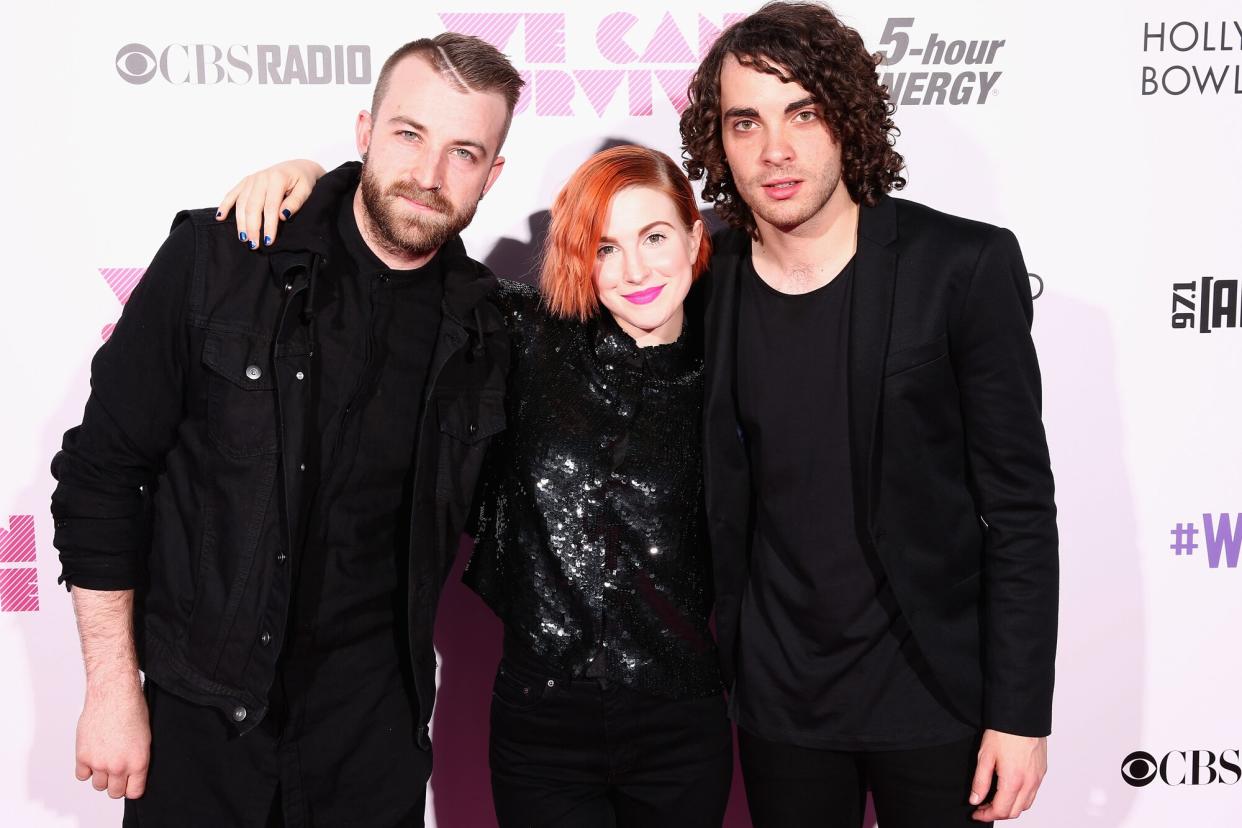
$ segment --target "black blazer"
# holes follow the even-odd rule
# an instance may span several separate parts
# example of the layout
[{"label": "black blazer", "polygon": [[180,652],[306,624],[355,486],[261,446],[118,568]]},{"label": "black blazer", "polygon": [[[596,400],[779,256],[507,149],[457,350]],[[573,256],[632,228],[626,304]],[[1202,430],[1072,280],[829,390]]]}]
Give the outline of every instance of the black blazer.
[{"label": "black blazer", "polygon": [[[940,213],[913,202],[884,197],[875,208],[862,207],[850,315],[848,382],[851,454],[857,536],[864,548],[875,552],[936,680],[960,714],[985,727],[1032,737],[1050,732],[1058,601],[1058,545],[1052,477],[1041,415],[1040,375],[1030,332],[1032,301],[1027,272],[1015,237],[1006,230]],[[705,483],[715,571],[717,632],[726,680],[732,680],[739,629],[740,605],[747,581],[754,510],[748,461],[736,400],[737,315],[740,278],[751,244],[744,232],[727,230],[716,235],[706,310]]]}]

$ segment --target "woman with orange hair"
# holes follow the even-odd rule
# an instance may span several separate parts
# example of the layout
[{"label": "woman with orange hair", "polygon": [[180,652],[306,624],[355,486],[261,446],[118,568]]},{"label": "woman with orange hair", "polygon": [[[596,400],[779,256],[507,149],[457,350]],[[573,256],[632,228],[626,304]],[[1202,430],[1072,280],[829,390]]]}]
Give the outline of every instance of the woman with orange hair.
[{"label": "woman with orange hair", "polygon": [[672,158],[651,149],[620,145],[594,155],[574,172],[554,202],[538,289],[503,281],[498,301],[510,325],[512,348],[506,405],[507,431],[493,442],[478,511],[475,551],[465,578],[505,623],[504,653],[495,681],[491,714],[490,759],[496,812],[501,826],[720,826],[732,776],[732,748],[715,647],[708,623],[712,605],[711,566],[705,531],[701,457],[702,357],[698,314],[685,311],[693,282],[706,270],[711,250],[692,188]]}]

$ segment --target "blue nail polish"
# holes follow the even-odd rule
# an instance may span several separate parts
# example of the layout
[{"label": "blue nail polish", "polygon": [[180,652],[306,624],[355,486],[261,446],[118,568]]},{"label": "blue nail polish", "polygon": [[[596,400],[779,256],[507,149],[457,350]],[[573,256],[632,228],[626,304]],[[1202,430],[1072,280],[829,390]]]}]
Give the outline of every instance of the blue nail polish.
[{"label": "blue nail polish", "polygon": [[287,219],[291,217],[291,212],[289,209],[285,209],[283,210],[282,211],[282,215]]},{"label": "blue nail polish", "polygon": [[255,241],[251,240],[248,244],[249,244],[249,248],[252,250],[257,249],[258,245]]},{"label": "blue nail polish", "polygon": [[272,241],[271,237],[269,236],[264,236],[264,245],[271,245]]},{"label": "blue nail polish", "polygon": [[244,231],[239,233],[239,237],[240,241],[245,242],[247,241],[247,235]]},{"label": "blue nail polish", "polygon": [[222,215],[221,211],[217,211],[215,215],[215,216],[218,220]]}]

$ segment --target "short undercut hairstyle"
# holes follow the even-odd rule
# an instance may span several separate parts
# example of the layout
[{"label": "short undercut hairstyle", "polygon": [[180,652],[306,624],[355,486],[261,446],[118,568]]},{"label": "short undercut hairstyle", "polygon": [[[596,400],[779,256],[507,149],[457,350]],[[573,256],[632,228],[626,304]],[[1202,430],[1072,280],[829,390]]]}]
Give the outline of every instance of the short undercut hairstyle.
[{"label": "short undercut hairstyle", "polygon": [[757,238],[757,228],[752,211],[738,195],[723,147],[720,77],[725,58],[731,54],[742,65],[800,85],[813,96],[842,152],[842,181],[855,202],[873,207],[884,193],[904,187],[904,158],[893,148],[899,131],[891,118],[894,108],[876,70],[880,57],[868,52],[858,32],[842,23],[828,7],[811,2],[772,2],[726,29],[705,56],[688,89],[689,104],[681,116],[680,125],[686,169],[692,180],[704,179],[703,197],[728,224]]},{"label": "short undercut hairstyle", "polygon": [[[633,145],[620,145],[597,153],[589,158],[573,173],[556,198],[551,211],[551,220],[545,243],[539,286],[544,304],[553,316],[585,322],[599,312],[599,302],[595,278],[596,252],[603,233],[613,197],[627,188],[644,187],[659,191],[673,202],[678,216],[688,231],[702,218],[693,189],[675,161],[657,150]],[[711,246],[709,234],[703,231],[699,249],[692,265],[692,278],[697,280],[710,264]]]},{"label": "short undercut hairstyle", "polygon": [[398,49],[386,59],[377,79],[371,104],[371,115],[376,114],[389,88],[393,68],[407,57],[417,56],[427,61],[445,80],[461,92],[499,93],[506,101],[507,115],[501,143],[508,131],[524,82],[518,72],[506,56],[490,44],[476,37],[446,31],[433,38],[424,38],[409,42]]}]

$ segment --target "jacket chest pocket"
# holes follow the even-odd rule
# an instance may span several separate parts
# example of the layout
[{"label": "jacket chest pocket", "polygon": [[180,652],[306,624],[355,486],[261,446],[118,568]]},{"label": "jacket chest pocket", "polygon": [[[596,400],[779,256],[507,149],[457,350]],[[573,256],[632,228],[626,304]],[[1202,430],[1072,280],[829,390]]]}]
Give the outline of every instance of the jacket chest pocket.
[{"label": "jacket chest pocket", "polygon": [[506,422],[503,397],[498,394],[494,396],[473,397],[469,396],[436,400],[436,407],[441,432],[459,442],[469,445],[477,444],[504,430]]},{"label": "jacket chest pocket", "polygon": [[207,425],[210,438],[221,451],[230,457],[249,457],[276,452],[279,448],[275,379],[271,353],[271,343],[266,339],[243,334],[216,332],[207,333],[203,348],[202,362],[207,371]]},{"label": "jacket chest pocket", "polygon": [[890,353],[886,359],[884,373],[886,377],[912,370],[937,361],[948,353],[948,341],[946,336],[942,335],[932,340],[915,346],[902,348]]}]

